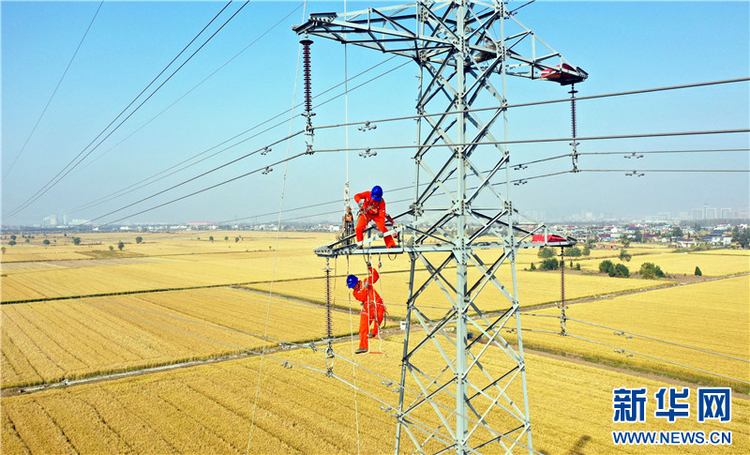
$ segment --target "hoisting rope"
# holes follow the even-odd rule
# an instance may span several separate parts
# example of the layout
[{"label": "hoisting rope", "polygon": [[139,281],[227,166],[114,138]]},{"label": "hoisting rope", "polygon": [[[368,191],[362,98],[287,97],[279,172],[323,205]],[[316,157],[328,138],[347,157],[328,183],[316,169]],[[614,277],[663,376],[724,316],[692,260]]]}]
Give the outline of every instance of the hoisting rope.
[{"label": "hoisting rope", "polygon": [[[346,215],[350,202],[349,156],[349,135],[348,94],[348,47],[346,41],[344,43],[344,85],[345,91],[344,95],[345,101],[345,122],[347,125],[345,128],[345,147],[347,151],[345,155],[346,173],[346,178],[344,192],[344,212]],[[351,352],[354,389],[355,413],[355,420],[357,443],[357,454],[361,454],[360,439],[360,433],[358,409],[358,391],[356,370],[357,365],[354,361],[355,351],[354,344],[351,342]],[[347,292],[349,301],[350,331],[350,336],[354,336],[352,317],[352,309],[351,292]],[[347,254],[347,278],[350,273],[350,258]],[[347,2],[344,0],[344,15],[347,16]]]},{"label": "hoisting rope", "polygon": [[[281,218],[282,214],[289,162],[291,146],[291,141],[289,139],[287,149],[287,159],[285,163],[281,192],[280,205],[277,224],[276,247],[274,251],[274,256],[267,307],[264,336],[263,341],[262,352],[265,351],[270,317],[270,311],[278,252],[278,249],[281,230]],[[249,455],[250,451],[255,419],[257,408],[265,356],[261,356],[259,367],[257,384],[254,398],[251,422],[246,452]],[[296,98],[299,75],[300,49],[298,51],[296,75],[295,80],[292,103],[290,125],[290,134],[293,128],[294,112],[294,107],[296,103]],[[306,14],[306,2],[305,0],[302,16],[304,18]]]},{"label": "hoisting rope", "polygon": [[[352,363],[352,369],[354,389],[355,413],[355,423],[357,439],[357,453],[360,454],[360,435],[358,413],[358,397],[357,374],[357,363],[354,361],[355,353],[354,343],[350,343]],[[352,314],[352,293],[347,291],[348,297],[348,301],[350,328],[350,337],[354,339],[353,321]],[[349,255],[346,255],[347,265],[346,270],[347,268],[346,276],[348,277],[350,273],[350,260]]]},{"label": "hoisting rope", "polygon": [[[386,305],[384,299],[382,304],[383,308],[383,319],[382,324],[379,328],[378,332],[379,346],[379,351],[387,358],[387,354],[383,351],[382,346],[383,346],[382,331],[386,324],[388,313]],[[381,300],[383,297],[383,289],[382,276],[381,272],[382,264],[381,256],[379,253],[378,258],[378,265],[377,270],[379,278],[380,288],[380,294]],[[377,306],[376,308],[376,315],[377,313]]]}]

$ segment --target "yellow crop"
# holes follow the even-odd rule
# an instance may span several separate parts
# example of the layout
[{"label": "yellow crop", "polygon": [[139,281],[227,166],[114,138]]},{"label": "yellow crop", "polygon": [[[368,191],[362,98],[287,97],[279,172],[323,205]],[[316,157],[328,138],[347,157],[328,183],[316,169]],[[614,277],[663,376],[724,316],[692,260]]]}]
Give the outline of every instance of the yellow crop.
[{"label": "yellow crop", "polygon": [[[712,250],[703,252],[689,253],[667,253],[643,255],[633,255],[631,260],[623,263],[630,270],[631,274],[640,270],[641,263],[650,262],[658,266],[668,275],[694,275],[696,266],[700,268],[703,276],[722,276],[750,272],[750,253],[740,254],[727,254],[730,250]],[[598,271],[600,260],[579,260],[583,269]],[[619,262],[619,254],[609,258],[615,264]],[[628,254],[633,254],[628,249]]]},{"label": "yellow crop", "polygon": [[[740,277],[674,287],[571,305],[566,309],[566,316],[571,319],[566,324],[567,337],[551,334],[530,332],[524,333],[524,342],[550,349],[604,359],[651,370],[711,379],[720,383],[734,382],[699,370],[704,370],[744,381],[750,382],[750,307],[750,276]],[[524,328],[560,333],[560,323],[557,318],[537,317],[524,314],[522,318]],[[556,308],[532,311],[540,315],[560,315],[560,310]],[[619,333],[619,330],[674,343],[664,343],[637,336]],[[686,348],[678,345],[690,346],[722,355],[715,355]],[[582,321],[616,329],[612,330],[577,322]],[[670,364],[647,356],[656,357],[679,365]],[[628,351],[619,354],[615,349]],[[593,341],[582,341],[578,337]]]},{"label": "yellow crop", "polygon": [[[387,355],[356,356],[356,360],[368,370],[358,369],[355,379],[351,365],[338,358],[333,372],[345,381],[356,384],[368,393],[358,393],[338,379],[326,377],[323,353],[307,349],[286,352],[264,360],[261,378],[259,358],[243,359],[142,376],[6,398],[2,399],[2,453],[62,453],[73,451],[84,453],[245,453],[250,441],[250,453],[269,454],[302,453],[353,453],[376,454],[393,452],[395,421],[372,396],[391,406],[397,405],[397,395],[369,370],[390,378],[399,377],[400,338],[383,342]],[[747,399],[733,398],[731,423],[699,422],[685,418],[674,423],[648,416],[645,424],[612,423],[612,390],[621,387],[646,387],[651,395],[669,384],[590,366],[526,354],[534,450],[552,454],[582,453],[701,454],[725,454],[744,453],[750,448]],[[640,429],[660,431],[732,431],[732,446],[614,446],[611,431]],[[352,356],[350,343],[337,344],[334,350],[344,357]],[[402,438],[402,452],[409,453],[415,449],[407,437]],[[419,417],[434,427],[436,418],[428,412]],[[495,444],[483,448],[482,453],[502,453]],[[439,357],[433,352],[424,361],[426,369]],[[281,360],[292,362],[292,369],[282,366]],[[653,396],[647,410],[654,410]],[[406,392],[407,403],[414,397]]]},{"label": "yellow crop", "polygon": [[[262,337],[268,327],[268,346],[278,345],[279,340],[300,342],[323,338],[326,332],[326,317],[324,307],[274,298],[268,305],[268,295],[231,289],[196,290],[10,305],[0,306],[2,321],[2,388],[90,376],[94,374],[129,370],[242,352],[239,348],[253,350],[263,347]],[[332,316],[335,335],[343,335],[358,330],[358,306],[351,317],[346,313],[334,312]]]}]

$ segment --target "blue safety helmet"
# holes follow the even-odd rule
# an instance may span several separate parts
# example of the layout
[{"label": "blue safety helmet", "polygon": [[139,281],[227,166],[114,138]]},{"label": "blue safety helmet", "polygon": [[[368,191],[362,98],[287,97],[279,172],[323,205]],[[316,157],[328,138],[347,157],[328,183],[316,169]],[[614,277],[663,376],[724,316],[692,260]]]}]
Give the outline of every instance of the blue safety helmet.
[{"label": "blue safety helmet", "polygon": [[383,191],[381,187],[377,185],[372,188],[371,193],[371,198],[376,201],[380,201],[381,200],[383,195]]},{"label": "blue safety helmet", "polygon": [[354,275],[349,275],[346,281],[348,288],[354,288],[357,284],[359,282],[358,278]]}]

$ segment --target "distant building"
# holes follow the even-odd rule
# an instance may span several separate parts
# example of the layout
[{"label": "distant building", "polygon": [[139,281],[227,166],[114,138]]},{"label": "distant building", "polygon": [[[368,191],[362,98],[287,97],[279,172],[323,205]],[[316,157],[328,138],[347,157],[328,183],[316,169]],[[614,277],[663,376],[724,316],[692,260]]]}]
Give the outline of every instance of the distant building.
[{"label": "distant building", "polygon": [[209,229],[213,230],[217,229],[218,225],[216,223],[207,221],[192,221],[187,223],[188,229],[193,230],[209,230]]}]

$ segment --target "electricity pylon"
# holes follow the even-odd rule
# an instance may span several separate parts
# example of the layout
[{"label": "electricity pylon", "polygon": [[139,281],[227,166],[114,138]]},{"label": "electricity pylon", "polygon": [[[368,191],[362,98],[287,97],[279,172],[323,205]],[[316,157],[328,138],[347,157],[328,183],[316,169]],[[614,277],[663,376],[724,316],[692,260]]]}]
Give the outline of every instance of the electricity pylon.
[{"label": "electricity pylon", "polygon": [[[315,249],[317,255],[329,258],[347,254],[406,253],[411,258],[409,292],[398,409],[394,409],[397,419],[396,454],[403,444],[414,444],[408,452],[435,452],[478,453],[483,450],[533,451],[517,287],[515,259],[520,248],[548,246],[572,246],[576,240],[551,233],[543,224],[525,221],[512,202],[508,142],[506,78],[511,76],[552,81],[565,85],[585,81],[587,74],[564,59],[519,22],[503,1],[474,2],[466,0],[442,1],[423,0],[415,3],[344,13],[315,13],[306,23],[292,28],[299,35],[320,37],[412,59],[419,67],[419,91],[416,107],[418,117],[414,201],[408,210],[396,217],[400,225],[388,232],[401,234],[399,247],[386,250],[376,235],[356,244],[350,238]],[[438,287],[451,304],[449,308],[436,313],[434,302],[424,302],[427,289]],[[503,285],[497,275],[502,265],[510,265],[511,287]],[[413,318],[422,330],[410,330]],[[515,335],[516,343],[506,340],[507,332]],[[499,87],[490,80],[499,79]]]}]

